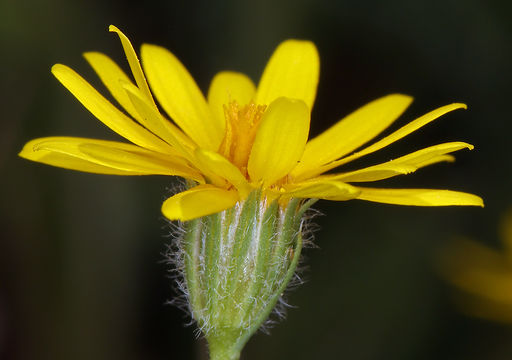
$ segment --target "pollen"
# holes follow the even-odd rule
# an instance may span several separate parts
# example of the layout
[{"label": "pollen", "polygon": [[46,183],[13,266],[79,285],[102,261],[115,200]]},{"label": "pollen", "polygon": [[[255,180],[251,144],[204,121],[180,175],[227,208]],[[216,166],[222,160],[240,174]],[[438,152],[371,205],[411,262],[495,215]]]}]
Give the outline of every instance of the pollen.
[{"label": "pollen", "polygon": [[223,155],[239,168],[243,175],[248,177],[247,169],[247,165],[257,130],[267,105],[259,105],[252,103],[241,107],[236,100],[228,104],[224,105],[224,111],[226,122],[226,128],[224,138],[221,144],[219,151]]}]

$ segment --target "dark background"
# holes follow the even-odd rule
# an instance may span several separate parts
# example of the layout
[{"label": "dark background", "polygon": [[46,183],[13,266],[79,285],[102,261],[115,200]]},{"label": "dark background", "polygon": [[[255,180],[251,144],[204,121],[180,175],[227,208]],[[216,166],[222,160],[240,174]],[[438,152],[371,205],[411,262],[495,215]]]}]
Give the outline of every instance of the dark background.
[{"label": "dark background", "polygon": [[512,128],[509,112],[512,56],[511,45],[512,10],[511,1],[457,0],[321,1],[129,1],[5,0],[0,2],[1,125],[0,138],[0,358],[9,360],[42,359],[69,360],[200,359],[202,350],[194,339],[194,327],[183,327],[188,318],[178,309],[163,304],[174,296],[162,255],[169,240],[159,208],[174,180],[163,177],[123,177],[92,175],[53,168],[19,159],[16,155],[26,141],[36,137],[62,135],[117,139],[111,132],[89,114],[50,74],[50,66],[59,62],[71,66],[104,92],[80,53],[93,50],[105,52],[127,68],[117,36],[107,33],[108,24],[115,24],[129,36],[137,50],[144,41],[169,47],[185,64],[204,91],[215,72],[227,68],[245,72],[257,81],[271,52],[280,41],[291,37],[311,39],[317,44],[321,58],[321,76],[311,132],[317,134],[354,109],[377,97],[396,91],[415,96],[415,102],[393,129],[436,107],[457,101],[466,102],[470,109],[448,115],[385,150],[353,165],[371,165],[439,142],[460,140],[476,144],[476,150],[459,152],[456,164],[440,164],[412,175],[384,182],[383,186],[449,188],[478,194],[485,198],[486,208],[419,208],[384,205],[355,201],[340,203],[319,202],[316,207],[327,216],[317,217],[316,249],[307,249],[306,283],[290,296],[289,319],[272,329],[272,336],[257,334],[247,345],[243,359],[466,359],[510,359],[512,355],[512,332],[509,326],[461,316],[450,301],[450,287],[436,274],[436,253],[455,236],[465,236],[499,247],[498,225],[500,217],[512,203],[509,135]]}]

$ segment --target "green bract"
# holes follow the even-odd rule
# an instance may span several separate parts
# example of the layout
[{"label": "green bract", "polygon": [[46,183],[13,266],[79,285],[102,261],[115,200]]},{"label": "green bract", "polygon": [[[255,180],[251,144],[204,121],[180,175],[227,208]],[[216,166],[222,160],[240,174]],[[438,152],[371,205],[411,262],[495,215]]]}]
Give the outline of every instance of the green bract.
[{"label": "green bract", "polygon": [[285,205],[281,205],[276,201],[268,203],[266,198],[262,197],[260,191],[255,191],[244,201],[225,211],[185,223],[186,234],[183,240],[183,251],[184,276],[192,315],[209,343],[212,359],[238,359],[241,350],[249,338],[265,321],[281,296],[295,271],[302,248],[302,217],[309,204],[302,205],[298,199],[292,200]]}]

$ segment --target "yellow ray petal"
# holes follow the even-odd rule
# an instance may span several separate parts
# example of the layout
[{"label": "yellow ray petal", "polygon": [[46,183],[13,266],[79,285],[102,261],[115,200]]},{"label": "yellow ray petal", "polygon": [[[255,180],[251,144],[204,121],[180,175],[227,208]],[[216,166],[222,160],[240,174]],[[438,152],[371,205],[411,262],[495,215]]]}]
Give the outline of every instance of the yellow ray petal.
[{"label": "yellow ray petal", "polygon": [[356,198],[361,192],[358,188],[346,183],[338,181],[329,181],[310,181],[302,183],[297,183],[285,188],[284,194],[297,198],[307,198],[330,199],[336,198],[336,200],[348,200]]},{"label": "yellow ray petal", "polygon": [[417,206],[484,206],[483,201],[480,197],[472,194],[461,192],[447,190],[429,189],[383,189],[358,187],[361,192],[357,199],[390,204]]},{"label": "yellow ray petal", "polygon": [[127,37],[116,27],[113,25],[109,25],[109,31],[117,33],[119,37],[133,75],[138,86],[148,99],[153,102],[152,96],[147,83],[138,58],[131,43]]},{"label": "yellow ray petal", "polygon": [[338,159],[361,146],[379,134],[393,123],[406,109],[412,101],[412,97],[399,94],[392,94],[373,101],[350,114],[341,120],[336,124],[307,143],[303,156],[300,163],[294,171],[295,174],[317,168],[322,165]]},{"label": "yellow ray petal", "polygon": [[159,46],[144,44],[141,51],[143,66],[154,94],[164,109],[169,115],[191,139],[201,147],[211,150],[217,150],[224,136],[222,127],[214,120],[204,97],[193,79],[186,69],[174,55],[165,49]]},{"label": "yellow ray petal", "polygon": [[[160,154],[149,151],[133,145],[111,141],[105,141],[92,139],[68,137],[50,137],[36,139],[27,143],[19,155],[30,160],[46,163],[51,165],[89,172],[147,175],[174,175],[189,178],[201,182],[202,178],[196,171],[189,167],[183,159],[177,158],[166,158]],[[106,168],[112,171],[100,171]],[[81,165],[85,166],[83,168],[77,167]],[[62,159],[62,163],[57,162]]]},{"label": "yellow ray petal", "polygon": [[185,157],[189,159],[192,151],[196,146],[182,131],[166,119],[158,112],[157,108],[150,103],[142,94],[139,89],[130,83],[122,83],[122,86],[129,99],[141,118],[141,123],[152,132],[171,145]]},{"label": "yellow ray petal", "polygon": [[131,83],[130,79],[118,65],[114,61],[104,54],[97,52],[88,52],[83,54],[85,58],[97,74],[103,83],[117,101],[129,114],[140,122],[140,118],[139,114],[135,109],[133,105],[122,86],[120,82]]},{"label": "yellow ray petal", "polygon": [[424,161],[418,168],[420,168],[435,164],[442,162],[455,162],[455,157],[451,155],[440,155],[432,157],[428,160]]},{"label": "yellow ray petal", "polygon": [[145,148],[164,153],[171,151],[170,146],[136,123],[120,111],[101,95],[86,81],[81,76],[65,65],[57,64],[52,67],[52,73],[90,112],[112,130],[135,144]]},{"label": "yellow ray petal", "polygon": [[248,172],[252,181],[257,182],[263,181],[264,185],[269,185],[288,174],[296,165],[302,155],[309,131],[310,117],[309,109],[303,101],[284,98],[279,98],[271,103],[263,115],[254,142],[248,163]]},{"label": "yellow ray petal", "polygon": [[460,150],[466,148],[472,150],[473,146],[463,142],[452,142],[450,143],[445,143],[425,148],[385,163],[380,164],[368,167],[363,169],[340,174],[329,175],[321,176],[322,179],[337,180],[348,182],[363,182],[376,181],[403,174],[408,174],[413,172],[420,168],[439,162],[453,160],[453,157],[445,156],[445,154]]},{"label": "yellow ray petal", "polygon": [[84,172],[99,174],[114,175],[148,175],[140,172],[131,172],[108,167],[79,158],[63,153],[56,152],[38,149],[37,152],[33,150],[32,142],[36,142],[41,139],[36,139],[26,144],[19,154],[20,157],[33,161],[62,168]]},{"label": "yellow ray petal", "polygon": [[133,169],[147,172],[149,174],[153,174],[179,176],[191,179],[197,181],[201,181],[202,177],[194,170],[180,162],[174,161],[174,159],[163,160],[158,157],[154,157],[150,154],[135,153],[95,144],[84,144],[78,146],[79,151],[102,164],[127,170]]},{"label": "yellow ray petal", "polygon": [[246,198],[251,191],[252,190],[249,184],[238,168],[221,155],[211,151],[203,149],[196,149],[195,154],[196,158],[201,164],[201,169],[204,169],[226,180],[234,186],[240,193],[240,198]]},{"label": "yellow ray petal", "polygon": [[162,206],[162,212],[168,219],[186,221],[200,217],[210,215],[227,209],[235,205],[238,200],[238,193],[235,191],[230,191],[209,185],[199,185],[189,190],[176,194],[165,201]]},{"label": "yellow ray petal", "polygon": [[251,79],[241,73],[225,71],[217,73],[211,82],[208,94],[208,102],[213,115],[224,133],[225,125],[224,106],[234,101],[235,101],[242,106],[249,104],[254,99],[255,91],[255,87]]},{"label": "yellow ray petal", "polygon": [[304,101],[310,110],[312,109],[316,95],[319,73],[319,58],[317,50],[314,44],[310,41],[288,40],[281,43],[276,49],[270,59],[264,71],[257,90],[256,99],[255,103],[265,105],[269,104],[279,97],[284,97],[300,99]]},{"label": "yellow ray petal", "polygon": [[296,169],[294,175],[299,179],[310,177],[322,173],[379,150],[397,141],[424,126],[443,115],[454,110],[467,108],[465,104],[457,103],[447,105],[434,110],[420,117],[397,130],[391,134],[358,152],[317,168],[309,168]]}]

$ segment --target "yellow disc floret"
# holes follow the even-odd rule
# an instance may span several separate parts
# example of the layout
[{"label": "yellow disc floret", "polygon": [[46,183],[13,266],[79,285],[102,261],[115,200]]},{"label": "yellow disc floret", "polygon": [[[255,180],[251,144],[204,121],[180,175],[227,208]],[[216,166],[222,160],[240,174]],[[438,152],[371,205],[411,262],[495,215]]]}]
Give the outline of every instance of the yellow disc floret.
[{"label": "yellow disc floret", "polygon": [[237,101],[233,101],[224,106],[224,110],[226,122],[226,126],[225,135],[220,147],[219,152],[239,168],[241,172],[244,176],[248,177],[247,166],[252,147],[261,118],[266,108],[266,105],[257,105],[253,103],[243,106],[239,105]]}]

